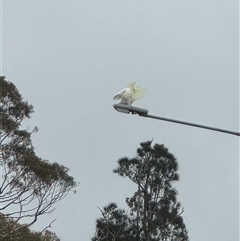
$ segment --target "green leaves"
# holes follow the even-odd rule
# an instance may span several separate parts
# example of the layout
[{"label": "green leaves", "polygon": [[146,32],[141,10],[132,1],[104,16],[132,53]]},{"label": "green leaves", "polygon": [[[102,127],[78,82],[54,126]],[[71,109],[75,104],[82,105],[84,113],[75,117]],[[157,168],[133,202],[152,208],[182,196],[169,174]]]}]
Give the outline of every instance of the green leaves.
[{"label": "green leaves", "polygon": [[[179,179],[177,159],[168,150],[163,144],[157,144],[153,145],[152,141],[148,141],[140,143],[140,147],[137,149],[136,156],[132,158],[125,157],[118,159],[118,167],[113,170],[113,172],[135,183],[137,189],[133,195],[126,198],[126,203],[128,207],[127,211],[120,209],[115,205],[111,204],[102,212],[102,218],[97,220],[97,231],[92,241],[106,241],[137,240],[141,241],[146,240],[186,241],[188,240],[187,231],[181,215],[183,211],[180,210],[181,206],[180,202],[177,202],[177,191],[172,184]],[[125,217],[120,225],[118,216],[114,214],[119,213]]]},{"label": "green leaves", "polygon": [[[69,169],[57,163],[52,163],[37,156],[31,140],[31,135],[38,130],[35,126],[33,131],[21,129],[23,120],[30,117],[33,112],[33,106],[24,101],[14,84],[5,80],[5,77],[0,76],[0,163],[2,170],[2,182],[0,185],[0,201],[1,205],[0,210],[5,215],[11,218],[9,233],[5,234],[4,238],[11,234],[19,221],[27,220],[27,224],[23,226],[28,227],[37,221],[38,216],[43,214],[53,212],[52,206],[66,196],[72,188],[76,186],[74,178],[68,175]],[[3,237],[0,231],[0,239]],[[19,230],[23,227],[19,226]]]},{"label": "green leaves", "polygon": [[137,149],[137,156],[133,158],[128,158],[126,157],[119,159],[118,164],[119,164],[118,168],[114,169],[113,172],[119,174],[120,176],[127,177],[136,183],[140,181],[147,183],[147,179],[152,179],[152,184],[157,185],[163,185],[163,182],[170,181],[175,181],[179,180],[179,176],[176,172],[178,169],[178,164],[174,156],[170,153],[169,153],[167,148],[163,145],[155,144],[152,148],[152,141],[148,141],[146,142],[140,143],[141,147]]},{"label": "green leaves", "polygon": [[22,97],[13,83],[10,82],[5,80],[5,77],[1,76],[0,77],[0,84],[1,88],[0,95],[0,112],[1,124],[3,125],[1,128],[7,127],[7,124],[10,125],[14,122],[19,124],[22,120],[26,118],[30,118],[30,117],[33,112],[33,106],[28,104],[26,101],[23,101]]},{"label": "green leaves", "polygon": [[[5,216],[0,213],[0,236],[0,240],[9,241],[13,241],[11,240],[18,241],[25,241],[29,240],[36,241],[60,241],[60,240],[56,235],[56,234],[48,230],[46,230],[43,232],[39,232],[31,231],[26,225],[22,224],[15,223],[14,220]],[[1,238],[1,237],[3,237],[5,238]]]}]

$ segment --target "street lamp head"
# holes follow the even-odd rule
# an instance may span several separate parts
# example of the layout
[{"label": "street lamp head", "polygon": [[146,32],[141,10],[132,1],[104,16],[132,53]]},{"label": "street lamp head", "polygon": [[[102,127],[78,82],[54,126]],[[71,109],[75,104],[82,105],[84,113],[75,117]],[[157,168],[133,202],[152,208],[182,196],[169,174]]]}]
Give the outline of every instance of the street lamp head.
[{"label": "street lamp head", "polygon": [[146,115],[148,114],[148,110],[146,109],[144,109],[128,105],[125,105],[120,103],[118,104],[114,104],[113,106],[115,109],[116,110],[123,113],[129,114],[129,113],[133,114],[137,114],[141,116]]}]

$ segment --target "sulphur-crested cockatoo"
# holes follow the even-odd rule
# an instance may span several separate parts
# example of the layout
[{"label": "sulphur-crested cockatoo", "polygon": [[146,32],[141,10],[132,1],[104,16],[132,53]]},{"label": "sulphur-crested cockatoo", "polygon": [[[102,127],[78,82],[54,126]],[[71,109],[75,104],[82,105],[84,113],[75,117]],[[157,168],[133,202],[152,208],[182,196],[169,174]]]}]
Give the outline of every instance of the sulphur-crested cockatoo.
[{"label": "sulphur-crested cockatoo", "polygon": [[133,102],[143,97],[143,95],[144,89],[141,87],[136,87],[135,84],[137,82],[132,82],[127,86],[129,87],[125,88],[118,93],[118,94],[114,96],[113,100],[121,99],[121,101],[120,103],[127,105],[132,105]]}]

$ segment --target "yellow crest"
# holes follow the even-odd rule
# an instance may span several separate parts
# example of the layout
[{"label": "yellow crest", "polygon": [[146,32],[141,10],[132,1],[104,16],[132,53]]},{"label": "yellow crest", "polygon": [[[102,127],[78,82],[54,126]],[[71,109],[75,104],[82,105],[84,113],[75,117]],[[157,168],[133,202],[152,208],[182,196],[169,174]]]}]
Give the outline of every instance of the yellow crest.
[{"label": "yellow crest", "polygon": [[143,97],[144,92],[144,88],[137,86],[135,86],[135,83],[137,82],[132,82],[128,85],[128,89],[129,88],[133,91],[132,100],[134,101],[139,99]]},{"label": "yellow crest", "polygon": [[130,84],[129,82],[128,88],[133,89],[134,89],[135,85],[136,82],[131,82]]}]

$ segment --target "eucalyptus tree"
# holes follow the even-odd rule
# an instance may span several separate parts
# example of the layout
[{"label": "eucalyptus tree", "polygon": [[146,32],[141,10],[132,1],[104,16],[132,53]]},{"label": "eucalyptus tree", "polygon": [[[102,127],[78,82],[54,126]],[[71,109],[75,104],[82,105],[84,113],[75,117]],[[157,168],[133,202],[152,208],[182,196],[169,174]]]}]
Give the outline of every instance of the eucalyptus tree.
[{"label": "eucalyptus tree", "polygon": [[96,231],[92,241],[151,241],[156,241],[160,240],[169,241],[185,241],[189,240],[187,230],[182,216],[183,210],[181,203],[177,201],[177,191],[173,185],[173,183],[179,180],[178,165],[176,158],[168,150],[164,145],[157,144],[153,145],[151,141],[140,143],[140,146],[137,150],[137,156],[132,158],[124,157],[118,160],[118,167],[112,171],[124,178],[127,178],[136,185],[136,190],[132,197],[126,198],[127,210],[118,208],[115,203],[111,203],[102,210],[102,217],[96,220]]},{"label": "eucalyptus tree", "polygon": [[[11,82],[6,80],[2,75],[0,78],[0,175],[0,213],[11,220],[8,225],[0,227],[0,238],[5,238],[24,226],[15,225],[19,222],[25,223],[24,227],[28,227],[37,221],[38,217],[44,214],[53,212],[54,208],[54,204],[63,199],[76,185],[74,178],[68,175],[69,169],[64,166],[57,163],[51,163],[36,155],[31,139],[32,134],[37,131],[37,126],[31,130],[28,128],[23,128],[23,121],[31,117],[33,110],[33,106],[24,101],[16,86]],[[8,227],[11,225],[12,229]]]},{"label": "eucalyptus tree", "polygon": [[23,224],[17,223],[11,218],[4,216],[6,215],[0,214],[0,227],[4,227],[4,233],[9,233],[7,236],[3,237],[1,235],[0,240],[3,241],[52,241],[60,241],[59,237],[54,233],[47,229],[45,229],[39,232],[34,231],[30,230],[30,228]]}]

